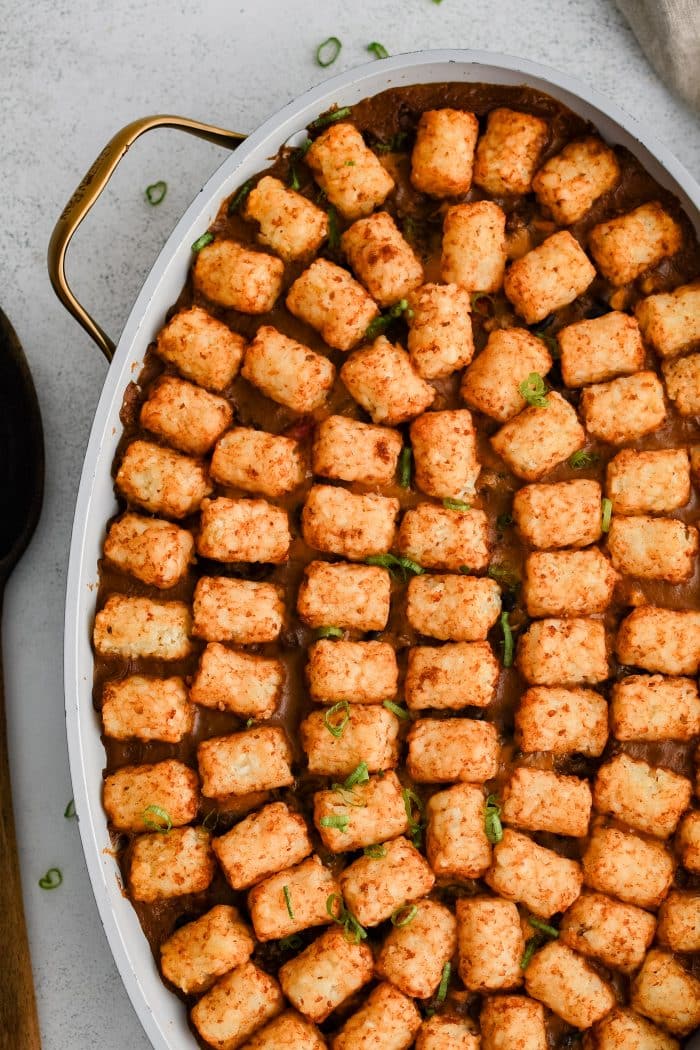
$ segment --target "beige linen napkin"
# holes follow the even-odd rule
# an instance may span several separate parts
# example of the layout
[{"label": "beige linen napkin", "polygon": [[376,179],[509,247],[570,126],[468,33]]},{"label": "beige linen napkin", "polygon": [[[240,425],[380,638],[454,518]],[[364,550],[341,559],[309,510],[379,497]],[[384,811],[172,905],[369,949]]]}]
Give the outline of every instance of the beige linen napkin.
[{"label": "beige linen napkin", "polygon": [[696,110],[700,110],[700,0],[616,0],[617,5],[627,19],[640,44],[658,75]]}]

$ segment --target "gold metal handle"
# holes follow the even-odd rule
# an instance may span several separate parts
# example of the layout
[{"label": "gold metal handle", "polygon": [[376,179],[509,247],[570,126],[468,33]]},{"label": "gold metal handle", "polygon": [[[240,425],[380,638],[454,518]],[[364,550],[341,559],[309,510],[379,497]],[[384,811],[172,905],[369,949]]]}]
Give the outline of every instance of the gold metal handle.
[{"label": "gold metal handle", "polygon": [[143,134],[156,128],[175,128],[232,150],[244,140],[244,135],[183,117],[172,115],[155,115],[133,121],[114,135],[101,152],[86,174],[63,210],[53,231],[48,250],[48,269],[53,288],[61,302],[94,340],[107,359],[111,362],[115,349],[115,344],[81,304],[73,293],[68,283],[65,270],[66,253],[72,237],[101,194],[119,163],[133,143]]}]

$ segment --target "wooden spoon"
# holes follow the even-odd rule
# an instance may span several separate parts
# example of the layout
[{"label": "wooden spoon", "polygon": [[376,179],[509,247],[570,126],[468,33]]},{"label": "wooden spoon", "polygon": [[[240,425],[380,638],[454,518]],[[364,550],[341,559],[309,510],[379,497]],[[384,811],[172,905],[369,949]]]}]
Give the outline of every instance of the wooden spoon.
[{"label": "wooden spoon", "polygon": [[[36,526],[42,505],[44,477],[44,447],[39,406],[29,369],[18,339],[4,313],[0,309],[0,623],[4,588],[11,572],[27,546]],[[2,651],[0,646],[0,940],[3,974],[0,983],[0,1050],[40,1050],[41,1046],[28,941],[23,907],[11,794],[2,668]]]}]

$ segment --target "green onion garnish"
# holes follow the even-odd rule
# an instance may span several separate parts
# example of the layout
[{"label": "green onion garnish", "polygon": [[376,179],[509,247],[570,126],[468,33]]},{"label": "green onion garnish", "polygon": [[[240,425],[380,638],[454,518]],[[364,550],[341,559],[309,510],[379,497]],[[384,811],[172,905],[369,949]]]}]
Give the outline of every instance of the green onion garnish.
[{"label": "green onion garnish", "polygon": [[559,931],[554,927],[533,916],[528,916],[528,923],[535,929],[545,934],[550,938],[555,939],[559,938]]},{"label": "green onion garnish", "polygon": [[442,1004],[446,998],[451,975],[451,964],[449,961],[444,964],[441,979],[436,998],[437,1004]]},{"label": "green onion garnish", "polygon": [[328,245],[331,250],[337,250],[340,245],[340,236],[337,212],[333,206],[329,206],[327,210],[328,228]]},{"label": "green onion garnish", "polygon": [[154,832],[168,833],[172,827],[172,821],[167,811],[158,805],[149,805],[143,810],[142,820],[145,827]]},{"label": "green onion garnish", "polygon": [[297,191],[300,189],[300,181],[298,176],[297,163],[305,157],[308,150],[312,144],[311,140],[307,138],[303,144],[292,151],[289,163],[289,185],[292,190]]},{"label": "green onion garnish", "polygon": [[145,195],[150,205],[155,206],[159,205],[165,197],[167,192],[167,183],[161,180],[148,186],[145,191]]},{"label": "green onion garnish", "polygon": [[528,966],[537,948],[541,946],[542,942],[540,937],[534,936],[528,939],[523,956],[520,962],[520,968],[524,971]]},{"label": "green onion garnish", "polygon": [[469,576],[474,574],[474,570],[469,566],[465,565],[461,565],[458,570],[460,574]]},{"label": "green onion garnish", "polygon": [[486,800],[484,818],[484,827],[486,835],[490,843],[494,845],[501,841],[503,837],[503,830],[500,818],[501,807],[498,803],[496,795],[490,794]]},{"label": "green onion garnish", "polygon": [[388,569],[392,575],[399,577],[405,582],[408,574],[418,575],[423,574],[425,570],[416,562],[404,556],[398,556],[389,553],[385,554],[371,555],[365,559],[366,564],[379,566]]},{"label": "green onion garnish", "polygon": [[56,867],[51,867],[38,881],[39,887],[45,890],[52,890],[59,887],[62,883],[63,879],[62,873],[60,869]]},{"label": "green onion garnish", "polygon": [[289,917],[293,920],[295,918],[294,913],[292,907],[291,894],[289,888],[289,886],[285,884],[283,887],[283,893],[286,906]]},{"label": "green onion garnish", "polygon": [[254,185],[254,180],[250,179],[245,182],[236,192],[231,199],[228,208],[228,215],[232,215],[239,211]]},{"label": "green onion garnish", "polygon": [[419,796],[410,788],[403,788],[402,795],[408,823],[408,829],[414,846],[419,847],[422,841],[422,821],[416,821],[414,814],[414,806],[417,810],[422,818],[423,812],[423,803]]},{"label": "green onion garnish", "polygon": [[[409,136],[407,132],[402,131],[393,136],[385,143],[376,143],[373,148],[378,152],[382,153],[395,152],[401,150]],[[404,229],[404,236],[407,230]]]},{"label": "green onion garnish", "polygon": [[71,799],[67,805],[64,811],[64,818],[69,819],[76,817],[76,811],[75,806],[74,799]]},{"label": "green onion garnish", "polygon": [[490,578],[509,589],[515,589],[520,581],[518,575],[511,567],[501,564],[493,564],[488,567],[487,574]]},{"label": "green onion garnish", "polygon": [[583,469],[593,465],[599,460],[599,456],[595,453],[583,450],[579,450],[570,456],[568,462],[569,466],[574,469]]},{"label": "green onion garnish", "polygon": [[613,508],[612,501],[608,498],[603,498],[602,503],[601,530],[607,533],[610,528]]},{"label": "green onion garnish", "polygon": [[[346,939],[357,944],[362,940],[367,938],[367,932],[360,924],[355,917],[346,907],[341,895],[337,893],[333,893],[327,898],[326,905],[326,909],[327,913],[334,922],[344,928]],[[336,915],[336,901],[339,902],[339,910]]]},{"label": "green onion garnish", "polygon": [[299,180],[294,159],[290,160],[289,173],[289,179],[288,184],[291,190],[298,191],[301,185]]},{"label": "green onion garnish", "polygon": [[315,635],[317,639],[342,638],[344,633],[342,629],[334,626],[320,627],[316,630]]},{"label": "green onion garnish", "polygon": [[412,449],[409,447],[404,447],[401,452],[398,464],[398,482],[401,487],[408,489],[411,485],[412,463]]},{"label": "green onion garnish", "polygon": [[349,818],[346,816],[338,814],[332,814],[330,815],[321,817],[319,822],[321,827],[334,828],[344,833],[348,831],[349,825]]},{"label": "green onion garnish", "polygon": [[246,720],[245,727],[247,728],[251,728],[255,723],[255,718],[251,717]]},{"label": "green onion garnish", "polygon": [[351,114],[351,107],[343,107],[321,116],[308,124],[307,127],[309,131],[315,131],[327,127],[327,126],[343,119]]},{"label": "green onion garnish", "polygon": [[507,668],[513,666],[514,644],[512,630],[509,623],[509,613],[505,610],[501,615],[500,619],[503,636],[503,666]]},{"label": "green onion garnish", "polygon": [[468,503],[457,499],[445,498],[442,501],[444,507],[449,510],[466,512],[471,509],[471,505]]},{"label": "green onion garnish", "polygon": [[353,771],[346,779],[343,786],[348,790],[359,784],[365,783],[369,781],[369,775],[367,763],[365,761],[361,761]]},{"label": "green onion garnish", "polygon": [[371,53],[373,53],[377,59],[383,59],[389,57],[389,53],[385,47],[380,43],[375,41],[371,43],[367,46],[367,50]]},{"label": "green onion garnish", "polygon": [[393,926],[400,928],[407,926],[412,922],[418,912],[418,907],[414,905],[405,904],[395,909],[391,915],[390,919]]},{"label": "green onion garnish", "polygon": [[476,292],[471,295],[471,310],[483,316],[487,316],[489,312],[489,308],[493,306],[494,302],[494,298],[490,294],[483,292]]},{"label": "green onion garnish", "polygon": [[408,318],[412,317],[412,313],[409,309],[407,299],[401,299],[383,314],[380,315],[370,322],[365,331],[364,337],[368,340],[374,339],[381,334],[388,328],[392,321],[398,318],[405,313]]},{"label": "green onion garnish", "polygon": [[383,844],[374,844],[364,848],[364,854],[372,859],[380,859],[386,856],[387,850]]},{"label": "green onion garnish", "polygon": [[340,795],[344,804],[353,808],[365,808],[367,804],[365,800],[361,797],[356,795],[354,787],[348,788],[343,784],[335,782],[331,786],[332,791]]},{"label": "green onion garnish", "polygon": [[316,50],[316,61],[321,67],[325,68],[333,64],[338,57],[342,48],[342,44],[339,38],[332,36],[321,43]]},{"label": "green onion garnish", "polygon": [[[324,724],[333,737],[337,738],[341,737],[346,726],[350,720],[350,709],[348,701],[340,701],[325,711],[323,719]],[[340,713],[340,721],[333,721],[334,717]]]},{"label": "green onion garnish", "polygon": [[543,378],[539,373],[531,372],[526,379],[519,384],[518,389],[521,395],[530,406],[543,408],[547,406],[547,389]]},{"label": "green onion garnish", "polygon": [[210,831],[214,831],[218,823],[219,813],[215,810],[210,810],[206,815],[203,821],[203,827]]},{"label": "green onion garnish", "polygon": [[410,720],[410,713],[403,707],[394,703],[394,702],[386,700],[387,701],[383,701],[383,706],[389,711],[401,720]]},{"label": "green onion garnish", "polygon": [[200,236],[191,246],[191,251],[194,253],[198,253],[205,247],[214,241],[214,234],[209,231],[207,231]]},{"label": "green onion garnish", "polygon": [[301,938],[298,935],[295,934],[279,939],[278,946],[281,950],[296,950],[302,946],[303,942]]}]

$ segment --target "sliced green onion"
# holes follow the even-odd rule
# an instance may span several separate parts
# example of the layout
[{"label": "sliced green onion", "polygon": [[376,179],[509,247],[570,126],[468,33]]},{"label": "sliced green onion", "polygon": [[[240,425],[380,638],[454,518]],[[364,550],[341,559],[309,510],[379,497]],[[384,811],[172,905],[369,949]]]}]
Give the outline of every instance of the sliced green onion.
[{"label": "sliced green onion", "polygon": [[520,969],[526,970],[536,950],[541,946],[542,942],[540,937],[536,935],[528,939],[523,955],[520,962]]},{"label": "sliced green onion", "polygon": [[245,724],[246,728],[251,728],[255,723],[255,718],[251,717],[247,719]]},{"label": "sliced green onion", "polygon": [[437,1005],[442,1004],[446,998],[451,976],[451,964],[449,961],[444,964],[440,983],[436,997]]},{"label": "sliced green onion", "polygon": [[393,926],[400,928],[407,926],[412,922],[418,912],[418,907],[414,905],[405,904],[395,909],[391,915],[390,919]]},{"label": "sliced green onion", "polygon": [[364,854],[372,859],[380,859],[386,856],[387,850],[383,844],[374,844],[364,848]]},{"label": "sliced green onion", "polygon": [[289,917],[293,920],[295,918],[292,906],[291,895],[289,887],[286,883],[283,887],[283,893],[286,906]]},{"label": "sliced green onion", "polygon": [[489,312],[489,308],[494,305],[494,298],[490,294],[483,292],[476,292],[471,295],[471,310],[483,316],[487,316]]},{"label": "sliced green onion", "polygon": [[228,215],[232,215],[238,212],[254,186],[254,180],[250,179],[243,183],[232,197],[228,207]]},{"label": "sliced green onion", "polygon": [[369,781],[369,773],[367,764],[365,761],[361,761],[353,771],[346,779],[343,786],[347,789],[351,789],[355,786]]},{"label": "sliced green onion", "polygon": [[474,570],[469,566],[465,565],[461,565],[458,570],[460,574],[469,576],[474,574]]},{"label": "sliced green onion", "polygon": [[416,807],[421,817],[422,817],[424,809],[422,801],[418,795],[410,788],[403,788],[402,795],[409,828],[408,829],[414,846],[420,846],[422,839],[422,821],[416,821],[413,811]]},{"label": "sliced green onion", "polygon": [[494,845],[501,841],[503,837],[503,830],[500,818],[501,807],[498,803],[496,795],[490,794],[486,800],[484,818],[484,827],[486,835],[490,843]]},{"label": "sliced green onion", "polygon": [[531,372],[526,379],[519,384],[518,389],[521,395],[530,406],[543,408],[547,406],[548,402],[547,397],[547,389],[543,378],[538,372]]},{"label": "sliced green onion", "polygon": [[596,453],[580,450],[570,455],[568,462],[569,466],[574,469],[583,469],[593,465],[598,462],[599,457]]},{"label": "sliced green onion", "polygon": [[408,318],[412,317],[412,313],[409,309],[407,299],[401,299],[387,311],[377,317],[367,326],[364,336],[367,340],[374,339],[381,334],[388,328],[392,321],[398,318],[405,313]]},{"label": "sliced green onion", "polygon": [[148,186],[145,191],[145,195],[150,205],[155,206],[159,205],[165,197],[167,192],[167,183],[161,180]]},{"label": "sliced green onion", "polygon": [[191,246],[191,251],[194,253],[198,253],[205,247],[214,241],[214,234],[209,231],[207,231],[200,236]]},{"label": "sliced green onion", "polygon": [[371,53],[373,53],[377,59],[389,58],[389,52],[381,43],[374,41],[367,46],[367,50]]},{"label": "sliced green onion", "polygon": [[559,932],[556,927],[552,926],[533,916],[528,916],[528,923],[535,929],[545,934],[552,939],[557,939],[559,936]]},{"label": "sliced green onion", "polygon": [[412,449],[409,447],[404,447],[401,452],[398,464],[398,482],[401,487],[408,489],[411,485],[412,463]]},{"label": "sliced green onion", "polygon": [[298,191],[301,185],[298,176],[295,161],[292,159],[289,166],[289,177],[288,184],[291,190]]},{"label": "sliced green onion", "polygon": [[[326,911],[332,921],[344,928],[346,939],[352,941],[357,944],[362,940],[367,938],[367,932],[360,924],[355,917],[346,907],[342,897],[337,893],[333,893],[327,898],[326,905]],[[339,901],[339,910],[336,915],[336,902]]]},{"label": "sliced green onion", "polygon": [[367,804],[364,799],[356,795],[354,786],[349,788],[342,784],[335,782],[331,784],[331,790],[340,795],[344,804],[353,808],[365,808]]},{"label": "sliced green onion", "polygon": [[509,566],[502,564],[493,564],[488,567],[487,574],[489,577],[509,589],[515,589],[520,581],[516,572]]},{"label": "sliced green onion", "polygon": [[289,163],[289,174],[288,179],[290,188],[295,191],[299,190],[301,185],[298,175],[297,164],[305,157],[308,150],[312,144],[311,140],[307,138],[303,144],[292,151]]},{"label": "sliced green onion", "polygon": [[514,644],[512,630],[509,623],[509,613],[505,610],[501,615],[500,619],[503,636],[503,666],[507,668],[513,666]]},{"label": "sliced green onion", "polygon": [[339,814],[331,814],[331,815],[320,817],[320,826],[330,828],[336,829],[344,833],[348,831],[349,825],[349,817]]},{"label": "sliced green onion", "polygon": [[611,523],[613,507],[612,501],[608,498],[603,498],[602,503],[601,530],[606,533],[609,531]]},{"label": "sliced green onion", "polygon": [[144,826],[150,830],[155,832],[168,833],[172,828],[172,821],[167,811],[158,805],[149,805],[144,809],[142,817]]},{"label": "sliced green onion", "polygon": [[455,511],[467,511],[471,509],[471,505],[469,503],[456,499],[446,498],[442,500],[443,506],[447,509]]},{"label": "sliced green onion", "polygon": [[351,114],[351,107],[343,107],[321,116],[308,124],[307,127],[309,131],[314,131],[319,130],[343,119]]},{"label": "sliced green onion", "polygon": [[331,65],[337,60],[342,48],[342,44],[339,38],[332,36],[321,43],[316,50],[316,60],[320,67],[326,68]]},{"label": "sliced green onion", "polygon": [[69,819],[75,818],[77,814],[76,813],[74,799],[71,799],[67,805],[64,811],[64,818]]},{"label": "sliced green onion", "polygon": [[328,246],[333,250],[339,249],[340,244],[340,236],[337,212],[333,206],[329,206],[327,210],[328,226]]},{"label": "sliced green onion", "polygon": [[374,151],[382,153],[395,152],[401,150],[405,143],[408,137],[408,132],[400,131],[385,143],[378,143],[374,145]]},{"label": "sliced green onion", "polygon": [[[350,720],[350,710],[348,701],[340,701],[325,711],[323,719],[324,724],[333,737],[337,738],[341,737],[346,726]],[[337,714],[341,714],[340,721],[332,721]]]},{"label": "sliced green onion", "polygon": [[[345,911],[345,906],[342,896],[338,893],[331,893],[327,899],[326,904],[326,911],[330,918],[339,925],[343,925],[343,914]],[[339,902],[339,909],[336,915],[336,902]]]},{"label": "sliced green onion", "polygon": [[210,810],[206,815],[203,821],[203,827],[210,831],[214,831],[218,823],[219,813],[215,810]]},{"label": "sliced green onion", "polygon": [[45,890],[52,890],[57,888],[63,883],[63,878],[61,870],[56,867],[51,867],[38,881],[39,887]]},{"label": "sliced green onion", "polygon": [[342,629],[334,626],[320,627],[316,630],[315,635],[317,639],[342,638],[344,633]]},{"label": "sliced green onion", "polygon": [[371,555],[365,559],[366,564],[379,566],[388,569],[393,575],[398,576],[405,581],[408,574],[418,575],[423,574],[425,570],[416,562],[404,556],[398,556],[389,553],[385,554]]},{"label": "sliced green onion", "polygon": [[302,946],[303,942],[301,938],[298,935],[294,934],[283,938],[278,943],[278,947],[282,950],[296,950]]},{"label": "sliced green onion", "polygon": [[383,706],[389,711],[401,720],[410,720],[411,717],[409,712],[403,707],[391,701],[385,700],[387,701],[383,701]]}]

